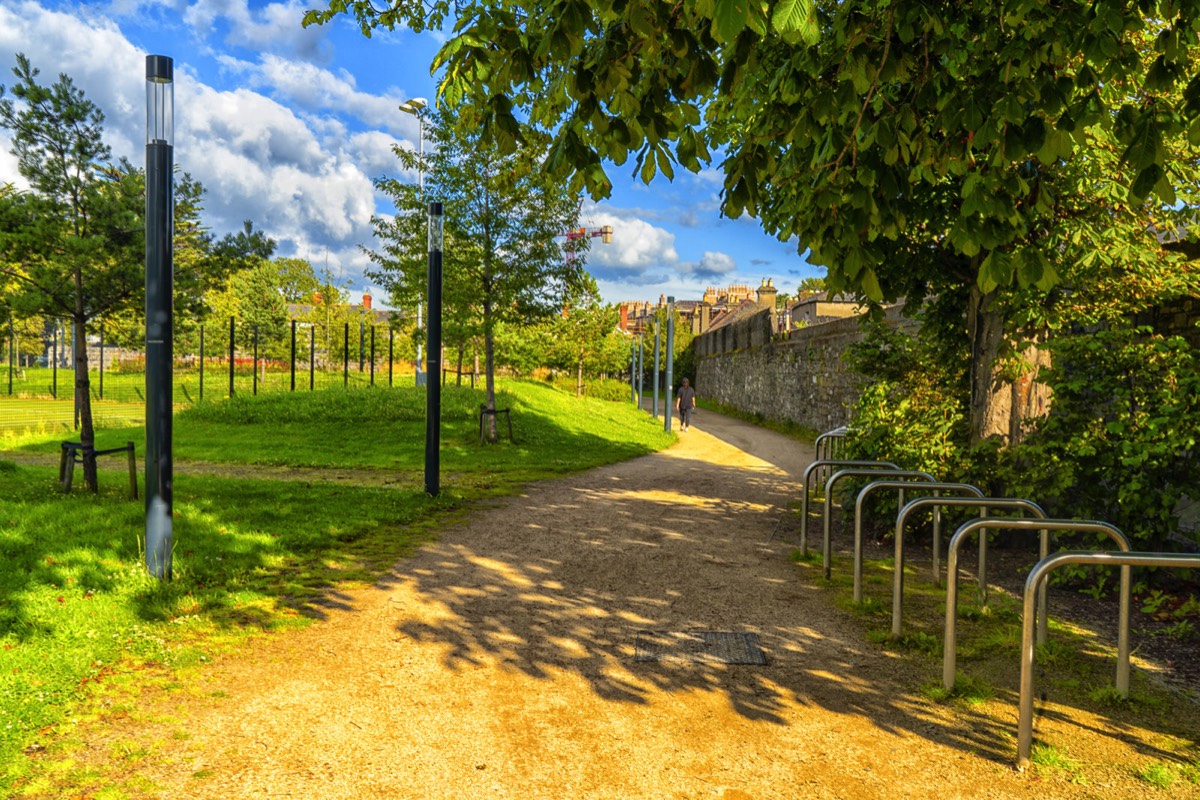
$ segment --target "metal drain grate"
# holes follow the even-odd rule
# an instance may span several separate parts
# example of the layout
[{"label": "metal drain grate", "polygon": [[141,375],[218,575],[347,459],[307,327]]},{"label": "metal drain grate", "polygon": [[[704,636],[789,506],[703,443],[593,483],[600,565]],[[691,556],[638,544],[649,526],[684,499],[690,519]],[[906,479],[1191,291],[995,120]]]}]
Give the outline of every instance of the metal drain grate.
[{"label": "metal drain grate", "polygon": [[759,645],[757,634],[749,633],[706,631],[678,632],[654,631],[637,631],[635,662],[677,661],[751,665],[767,665],[766,657]]}]

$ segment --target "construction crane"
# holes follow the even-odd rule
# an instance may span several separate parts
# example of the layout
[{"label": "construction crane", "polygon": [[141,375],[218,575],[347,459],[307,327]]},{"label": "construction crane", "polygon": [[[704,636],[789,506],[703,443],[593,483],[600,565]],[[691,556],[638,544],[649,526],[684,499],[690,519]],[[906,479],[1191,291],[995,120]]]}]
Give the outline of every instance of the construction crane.
[{"label": "construction crane", "polygon": [[559,235],[567,237],[568,245],[566,249],[566,258],[569,264],[575,257],[575,248],[573,244],[577,240],[593,238],[600,238],[602,243],[607,244],[611,243],[613,234],[613,225],[606,225],[596,228],[579,227]]}]

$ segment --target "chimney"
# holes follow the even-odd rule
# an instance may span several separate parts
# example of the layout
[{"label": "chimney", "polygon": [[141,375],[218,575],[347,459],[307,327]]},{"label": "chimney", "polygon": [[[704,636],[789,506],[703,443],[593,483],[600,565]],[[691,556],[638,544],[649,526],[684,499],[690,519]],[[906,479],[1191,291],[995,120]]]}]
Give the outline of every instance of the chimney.
[{"label": "chimney", "polygon": [[665,306],[665,296],[664,294],[660,294],[660,298],[659,300],[658,307],[661,308]]},{"label": "chimney", "polygon": [[372,306],[372,297],[368,294],[364,293],[362,297],[362,305],[363,309],[367,310],[371,310]]},{"label": "chimney", "polygon": [[704,333],[709,329],[711,322],[711,307],[708,302],[702,302],[699,308],[699,333]]},{"label": "chimney", "polygon": [[628,325],[629,307],[627,303],[620,303],[620,321],[619,326],[622,331],[628,331]]},{"label": "chimney", "polygon": [[762,284],[757,291],[757,302],[760,309],[765,309],[770,311],[770,317],[772,332],[777,331],[778,327],[776,308],[776,290],[773,286],[772,279],[763,279]]}]

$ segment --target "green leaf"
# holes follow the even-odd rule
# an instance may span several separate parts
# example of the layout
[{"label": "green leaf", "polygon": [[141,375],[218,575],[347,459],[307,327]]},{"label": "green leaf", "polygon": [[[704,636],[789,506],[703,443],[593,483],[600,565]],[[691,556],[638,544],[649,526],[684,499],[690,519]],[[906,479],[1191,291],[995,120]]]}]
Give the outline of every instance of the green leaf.
[{"label": "green leaf", "polygon": [[652,150],[646,150],[641,155],[640,177],[644,184],[649,184],[656,173],[656,164],[655,155]]},{"label": "green leaf", "polygon": [[793,44],[800,42],[811,45],[817,42],[819,33],[813,10],[813,0],[782,0],[776,6],[771,19],[772,28],[786,41]]},{"label": "green leaf", "polygon": [[746,26],[749,15],[748,0],[715,0],[712,31],[714,38],[721,42],[732,42]]},{"label": "green leaf", "polygon": [[[1147,114],[1134,125],[1131,141],[1122,156],[1122,161],[1131,165],[1136,169],[1143,170],[1158,163],[1159,159],[1160,144],[1159,131],[1151,114]],[[1146,193],[1139,195],[1144,198],[1149,191],[1148,187]]]},{"label": "green leaf", "polygon": [[873,269],[868,268],[862,271],[860,279],[860,284],[864,292],[869,299],[875,302],[882,302],[883,298],[883,293],[877,278],[876,274]]},{"label": "green leaf", "polygon": [[1177,200],[1175,192],[1169,177],[1164,169],[1163,174],[1155,185],[1154,191],[1161,202],[1165,205],[1172,206],[1176,204]]},{"label": "green leaf", "polygon": [[1149,166],[1141,170],[1131,186],[1129,192],[1130,201],[1137,204],[1144,202],[1155,187],[1164,176],[1162,168],[1157,164],[1150,164]]}]

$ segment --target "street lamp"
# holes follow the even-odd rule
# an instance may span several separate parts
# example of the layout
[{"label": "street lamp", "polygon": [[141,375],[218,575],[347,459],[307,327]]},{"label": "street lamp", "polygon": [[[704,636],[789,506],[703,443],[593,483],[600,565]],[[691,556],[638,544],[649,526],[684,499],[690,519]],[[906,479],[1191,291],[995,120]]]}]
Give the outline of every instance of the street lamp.
[{"label": "street lamp", "polygon": [[424,170],[423,149],[424,136],[423,132],[425,116],[428,112],[428,101],[423,98],[415,98],[399,105],[399,110],[412,115],[417,119],[419,128],[419,139],[418,146],[420,159],[419,178],[419,187],[423,196],[423,174]]},{"label": "street lamp", "polygon": [[173,245],[173,59],[159,55],[148,55],[146,59],[146,94],[147,104],[145,241],[146,373],[146,505],[145,560],[151,574],[160,579],[170,579],[172,572],[172,505],[173,461],[172,457]]},{"label": "street lamp", "polygon": [[[424,148],[424,126],[425,116],[428,112],[428,101],[423,98],[414,98],[398,106],[400,111],[413,115],[418,121],[419,137],[419,189],[423,200]],[[420,387],[424,383],[421,370],[422,352],[422,346],[418,340],[415,373],[415,385]],[[417,309],[417,329],[420,330],[422,326],[422,305],[419,298]]]}]

